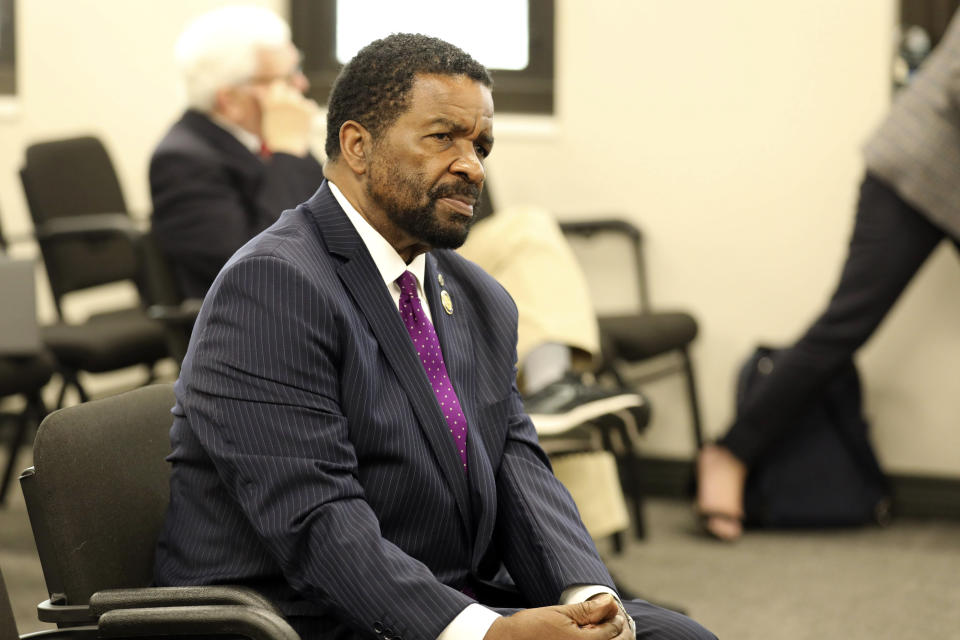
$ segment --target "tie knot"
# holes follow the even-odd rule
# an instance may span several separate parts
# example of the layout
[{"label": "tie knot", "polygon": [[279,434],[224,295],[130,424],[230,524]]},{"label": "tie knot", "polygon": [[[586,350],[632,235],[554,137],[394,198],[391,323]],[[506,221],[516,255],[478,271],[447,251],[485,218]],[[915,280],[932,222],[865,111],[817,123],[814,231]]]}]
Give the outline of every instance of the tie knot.
[{"label": "tie knot", "polygon": [[416,279],[413,273],[407,270],[403,274],[396,279],[396,282],[400,288],[402,296],[407,297],[416,296]]}]

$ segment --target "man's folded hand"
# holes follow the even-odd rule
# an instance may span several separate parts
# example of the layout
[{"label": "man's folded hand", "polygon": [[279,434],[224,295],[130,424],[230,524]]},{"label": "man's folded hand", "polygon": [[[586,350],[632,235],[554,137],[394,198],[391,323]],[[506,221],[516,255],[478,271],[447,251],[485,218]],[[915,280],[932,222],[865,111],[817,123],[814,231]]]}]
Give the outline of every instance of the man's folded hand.
[{"label": "man's folded hand", "polygon": [[485,636],[485,640],[632,640],[632,633],[629,625],[615,599],[607,593],[585,602],[523,610],[511,616],[500,618],[493,623]]}]

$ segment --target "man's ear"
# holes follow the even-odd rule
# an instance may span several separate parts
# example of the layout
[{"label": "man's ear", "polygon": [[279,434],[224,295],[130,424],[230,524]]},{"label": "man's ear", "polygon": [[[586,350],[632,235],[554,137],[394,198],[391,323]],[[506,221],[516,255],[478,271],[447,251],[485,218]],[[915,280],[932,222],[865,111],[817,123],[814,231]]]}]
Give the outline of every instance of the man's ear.
[{"label": "man's ear", "polygon": [[368,154],[372,145],[372,137],[366,128],[358,122],[351,120],[347,120],[340,126],[339,135],[341,152],[340,156],[353,171],[358,175],[366,173],[368,166]]},{"label": "man's ear", "polygon": [[214,97],[213,112],[226,118],[232,121],[235,114],[233,113],[234,109],[233,93],[234,89],[231,87],[223,87],[216,90]]}]

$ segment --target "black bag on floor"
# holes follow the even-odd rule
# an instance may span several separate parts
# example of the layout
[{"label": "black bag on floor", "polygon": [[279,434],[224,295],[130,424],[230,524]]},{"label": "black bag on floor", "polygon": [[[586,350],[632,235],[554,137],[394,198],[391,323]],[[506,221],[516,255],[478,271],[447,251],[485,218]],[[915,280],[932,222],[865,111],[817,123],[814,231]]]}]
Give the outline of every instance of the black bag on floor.
[{"label": "black bag on floor", "polygon": [[[798,423],[781,439],[772,444],[750,471],[747,480],[744,499],[745,521],[747,525],[778,527],[857,525],[872,522],[884,523],[889,519],[890,495],[888,484],[879,466],[868,436],[868,426],[862,414],[860,380],[853,361],[844,366],[798,419]],[[737,385],[737,407],[742,407],[759,382],[776,368],[778,351],[761,345],[741,368]]]}]

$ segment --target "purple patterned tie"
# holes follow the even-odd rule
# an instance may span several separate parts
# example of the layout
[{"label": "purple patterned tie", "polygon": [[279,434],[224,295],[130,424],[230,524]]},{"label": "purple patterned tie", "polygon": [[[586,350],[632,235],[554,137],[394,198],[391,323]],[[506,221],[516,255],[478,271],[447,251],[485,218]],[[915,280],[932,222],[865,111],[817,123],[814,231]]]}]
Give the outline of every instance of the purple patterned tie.
[{"label": "purple patterned tie", "polygon": [[396,281],[401,291],[399,308],[402,319],[417,351],[447,422],[456,445],[465,471],[467,467],[466,443],[467,437],[467,423],[460,404],[449,378],[435,329],[423,311],[417,292],[416,277],[409,271],[405,271]]}]

